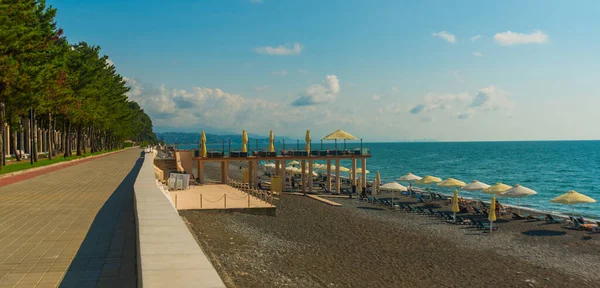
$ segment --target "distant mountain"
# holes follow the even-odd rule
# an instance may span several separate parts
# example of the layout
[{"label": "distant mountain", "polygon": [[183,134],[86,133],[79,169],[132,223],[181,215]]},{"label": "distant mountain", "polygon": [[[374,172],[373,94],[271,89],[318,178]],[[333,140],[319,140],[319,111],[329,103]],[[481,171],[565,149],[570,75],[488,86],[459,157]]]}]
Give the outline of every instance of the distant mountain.
[{"label": "distant mountain", "polygon": [[[199,142],[201,133],[197,132],[161,132],[155,134],[157,134],[158,139],[162,139],[165,143],[170,144],[195,144]],[[222,141],[228,142],[230,140],[234,143],[241,143],[241,134],[225,134],[221,135],[217,134],[207,133],[206,136],[208,144],[215,143],[222,143]],[[248,134],[249,141],[255,141],[258,139],[260,143],[268,143],[268,136],[253,134]],[[291,141],[295,141],[297,140],[286,137],[276,137],[275,142],[279,142],[284,138],[286,142]]]}]

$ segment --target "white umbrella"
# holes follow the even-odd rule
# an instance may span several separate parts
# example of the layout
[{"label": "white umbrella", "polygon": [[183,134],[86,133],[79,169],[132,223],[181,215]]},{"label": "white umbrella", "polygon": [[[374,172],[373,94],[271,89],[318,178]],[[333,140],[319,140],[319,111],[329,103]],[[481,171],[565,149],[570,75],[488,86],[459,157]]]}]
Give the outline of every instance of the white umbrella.
[{"label": "white umbrella", "polygon": [[472,191],[478,191],[477,195],[477,199],[479,199],[479,191],[481,191],[490,187],[491,186],[487,184],[479,181],[478,180],[474,180],[465,186],[461,187],[461,190]]},{"label": "white umbrella", "polygon": [[275,163],[267,163],[263,165],[263,167],[270,168],[274,168],[276,167]]},{"label": "white umbrella", "polygon": [[[400,184],[396,182],[392,182],[383,185],[379,187],[381,191],[385,190],[395,192],[393,191],[398,191],[403,192],[408,190],[407,188]],[[392,193],[392,206],[394,202],[394,193]]]},{"label": "white umbrella", "polygon": [[412,182],[417,181],[422,179],[422,177],[415,175],[409,172],[409,173],[406,174],[398,178],[399,181],[409,182],[409,187],[412,188]]},{"label": "white umbrella", "polygon": [[529,188],[517,184],[512,188],[507,190],[499,194],[500,196],[513,198],[517,198],[517,204],[519,213],[520,215],[520,209],[519,198],[537,194],[537,192]]}]

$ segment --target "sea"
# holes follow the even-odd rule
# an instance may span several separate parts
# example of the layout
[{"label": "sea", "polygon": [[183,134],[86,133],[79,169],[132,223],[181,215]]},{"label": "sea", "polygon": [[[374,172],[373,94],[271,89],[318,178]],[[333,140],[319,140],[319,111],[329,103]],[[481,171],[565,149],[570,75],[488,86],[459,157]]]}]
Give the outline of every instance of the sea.
[{"label": "sea", "polygon": [[[570,206],[551,203],[551,199],[570,190],[575,190],[598,200],[596,203],[575,205],[575,214],[595,219],[600,219],[600,141],[524,141],[520,142],[427,142],[385,143],[363,143],[361,147],[370,149],[372,157],[367,160],[368,180],[373,180],[379,170],[383,183],[397,181],[397,178],[409,172],[421,176],[432,175],[445,179],[451,177],[467,182],[477,180],[491,185],[500,182],[510,185],[519,184],[535,190],[539,194],[519,199],[519,206],[542,211],[549,211],[568,214],[572,212]],[[460,196],[489,200],[490,196],[478,192],[459,191]],[[334,149],[334,143],[312,143],[313,150],[321,149]],[[230,149],[228,144],[208,144],[207,149],[218,151]],[[304,142],[286,144],[287,150],[304,149]],[[248,150],[264,150],[267,144],[249,145]],[[197,149],[197,144],[179,145],[179,149]],[[498,199],[503,203],[517,205],[516,199]],[[431,190],[450,193],[452,191],[433,186]],[[362,144],[350,143],[345,148],[357,148]],[[350,167],[350,160],[341,161],[341,166]],[[275,145],[278,151],[284,147],[280,142]],[[341,149],[344,144],[337,142],[337,147]],[[360,168],[360,160],[356,163]]]}]

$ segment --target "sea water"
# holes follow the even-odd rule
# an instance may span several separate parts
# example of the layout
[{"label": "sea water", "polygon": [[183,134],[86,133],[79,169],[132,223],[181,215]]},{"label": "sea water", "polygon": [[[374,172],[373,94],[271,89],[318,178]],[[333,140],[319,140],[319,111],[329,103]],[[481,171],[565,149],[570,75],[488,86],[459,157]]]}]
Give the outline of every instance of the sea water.
[{"label": "sea water", "polygon": [[[366,176],[370,180],[374,179],[376,171],[380,172],[383,182],[390,182],[409,172],[420,176],[431,175],[443,178],[453,177],[467,183],[473,180],[478,180],[491,185],[500,182],[510,185],[519,184],[535,190],[539,194],[520,199],[520,206],[536,209],[570,213],[571,206],[550,203],[551,199],[570,190],[575,190],[600,201],[600,141],[533,141],[529,142],[441,142],[419,143],[364,143],[363,146],[371,149],[372,158],[367,159],[367,168],[371,173]],[[576,213],[600,220],[600,202],[595,203],[574,205]],[[286,144],[286,150],[304,149],[304,142]],[[209,150],[222,151],[222,144],[207,145]],[[476,192],[459,191],[461,196],[476,197]],[[503,203],[516,204],[516,199],[499,199]],[[179,145],[180,149],[195,149],[197,145]],[[334,143],[323,144],[323,149],[333,149]],[[343,160],[340,165],[350,168],[350,160]],[[312,143],[313,151],[321,148],[321,143]],[[433,190],[444,192],[452,191],[431,186]],[[347,148],[360,147],[358,143],[347,144]],[[248,150],[256,150],[256,145],[248,144]],[[284,147],[278,142],[275,147],[278,151]],[[488,195],[480,194],[480,198],[489,199]],[[265,149],[265,145],[259,145],[257,149]],[[344,144],[338,143],[338,148],[342,148]],[[225,143],[225,152],[230,147]],[[361,161],[356,161],[359,168]]]}]

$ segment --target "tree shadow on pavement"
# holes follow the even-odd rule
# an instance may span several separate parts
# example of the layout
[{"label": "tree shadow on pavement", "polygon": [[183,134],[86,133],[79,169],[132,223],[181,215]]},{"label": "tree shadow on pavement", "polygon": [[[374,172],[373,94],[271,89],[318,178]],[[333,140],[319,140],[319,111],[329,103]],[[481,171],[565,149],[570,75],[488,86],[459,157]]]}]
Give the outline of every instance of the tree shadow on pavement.
[{"label": "tree shadow on pavement", "polygon": [[98,212],[89,230],[76,255],[68,269],[59,287],[137,287],[137,281],[136,230],[133,199],[134,184],[144,160],[143,151],[132,169],[108,199]]}]

